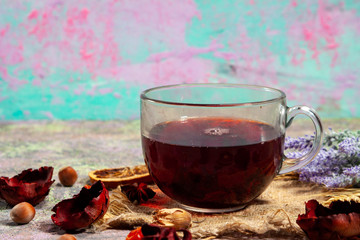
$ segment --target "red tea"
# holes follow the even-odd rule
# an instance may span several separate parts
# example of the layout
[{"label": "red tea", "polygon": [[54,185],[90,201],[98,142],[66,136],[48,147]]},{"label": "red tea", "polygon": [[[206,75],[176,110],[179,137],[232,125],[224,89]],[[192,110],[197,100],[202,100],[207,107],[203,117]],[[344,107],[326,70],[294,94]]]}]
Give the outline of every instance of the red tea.
[{"label": "red tea", "polygon": [[279,135],[279,131],[275,130],[272,126],[260,122],[243,119],[211,118],[189,118],[184,120],[165,122],[154,126],[151,130],[148,137],[142,135],[142,141],[145,160],[154,181],[163,192],[173,199],[192,207],[216,209],[237,207],[246,204],[258,196],[269,185],[280,169],[283,152],[284,135]]}]

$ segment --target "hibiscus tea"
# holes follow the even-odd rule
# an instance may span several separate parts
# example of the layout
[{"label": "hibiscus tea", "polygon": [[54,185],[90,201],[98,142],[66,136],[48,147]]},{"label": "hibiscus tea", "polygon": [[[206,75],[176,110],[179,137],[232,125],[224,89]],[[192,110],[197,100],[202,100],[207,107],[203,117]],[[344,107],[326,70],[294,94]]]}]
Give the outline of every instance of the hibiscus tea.
[{"label": "hibiscus tea", "polygon": [[282,164],[284,135],[279,134],[280,131],[265,123],[244,119],[205,117],[203,118],[187,118],[177,121],[170,121],[158,124],[153,127],[147,136],[142,136],[143,149],[146,163],[153,179],[160,189],[171,198],[188,206],[198,208],[219,209],[232,208],[244,206],[263,192],[277,174]]}]

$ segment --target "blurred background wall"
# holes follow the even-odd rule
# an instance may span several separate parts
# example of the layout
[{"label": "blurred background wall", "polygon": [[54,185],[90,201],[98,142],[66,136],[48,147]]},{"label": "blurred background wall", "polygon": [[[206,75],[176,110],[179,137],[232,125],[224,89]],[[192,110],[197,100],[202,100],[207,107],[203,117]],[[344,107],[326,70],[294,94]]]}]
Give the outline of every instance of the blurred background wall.
[{"label": "blurred background wall", "polygon": [[204,82],[231,82],[266,85],[282,89],[288,95],[288,105],[303,104],[315,107],[323,118],[360,117],[360,1],[344,0],[238,0],[80,0],[52,0],[42,1],[0,0],[0,120],[56,119],[139,119],[139,93],[146,88],[166,84]]}]

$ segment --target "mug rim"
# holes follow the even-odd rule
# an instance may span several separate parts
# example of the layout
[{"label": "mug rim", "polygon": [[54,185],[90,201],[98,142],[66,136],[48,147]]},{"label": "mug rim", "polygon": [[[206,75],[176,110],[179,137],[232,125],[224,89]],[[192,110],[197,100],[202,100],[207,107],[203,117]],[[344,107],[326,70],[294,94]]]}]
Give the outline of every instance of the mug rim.
[{"label": "mug rim", "polygon": [[[141,93],[140,97],[142,100],[149,101],[157,103],[172,105],[188,106],[209,107],[222,107],[243,106],[260,105],[280,101],[286,98],[286,94],[282,91],[278,89],[266,86],[258,85],[247,84],[227,83],[182,83],[184,84],[179,84],[163,85],[146,89]],[[225,87],[233,87],[245,89],[245,88],[265,91],[269,91],[274,92],[280,95],[277,97],[269,98],[268,100],[247,102],[245,103],[197,103],[179,102],[162,100],[154,98],[147,96],[148,93],[154,91],[163,89],[167,89],[182,87],[197,87],[199,86],[209,86],[216,87],[214,86]]]}]

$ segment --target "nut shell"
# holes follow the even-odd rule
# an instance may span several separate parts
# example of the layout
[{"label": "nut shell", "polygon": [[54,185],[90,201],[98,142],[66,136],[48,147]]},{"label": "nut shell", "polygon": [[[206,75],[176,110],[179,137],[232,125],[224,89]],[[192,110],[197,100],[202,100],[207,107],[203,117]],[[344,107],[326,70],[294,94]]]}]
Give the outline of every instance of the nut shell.
[{"label": "nut shell", "polygon": [[76,237],[70,234],[66,234],[62,235],[58,238],[56,239],[59,240],[77,240]]},{"label": "nut shell", "polygon": [[70,187],[74,185],[78,177],[77,173],[74,168],[70,167],[72,166],[66,166],[68,167],[64,167],[59,170],[58,175],[60,181],[63,186],[65,186]]},{"label": "nut shell", "polygon": [[21,202],[13,207],[10,213],[10,216],[12,220],[16,223],[21,224],[26,224],[30,222],[34,217],[36,212],[33,206],[30,204],[26,202]]},{"label": "nut shell", "polygon": [[183,229],[187,229],[191,226],[192,222],[192,218],[190,213],[182,209],[178,208],[172,208],[170,209],[162,209],[156,212],[156,213],[153,217],[156,223],[162,226],[175,228],[177,230]]}]

